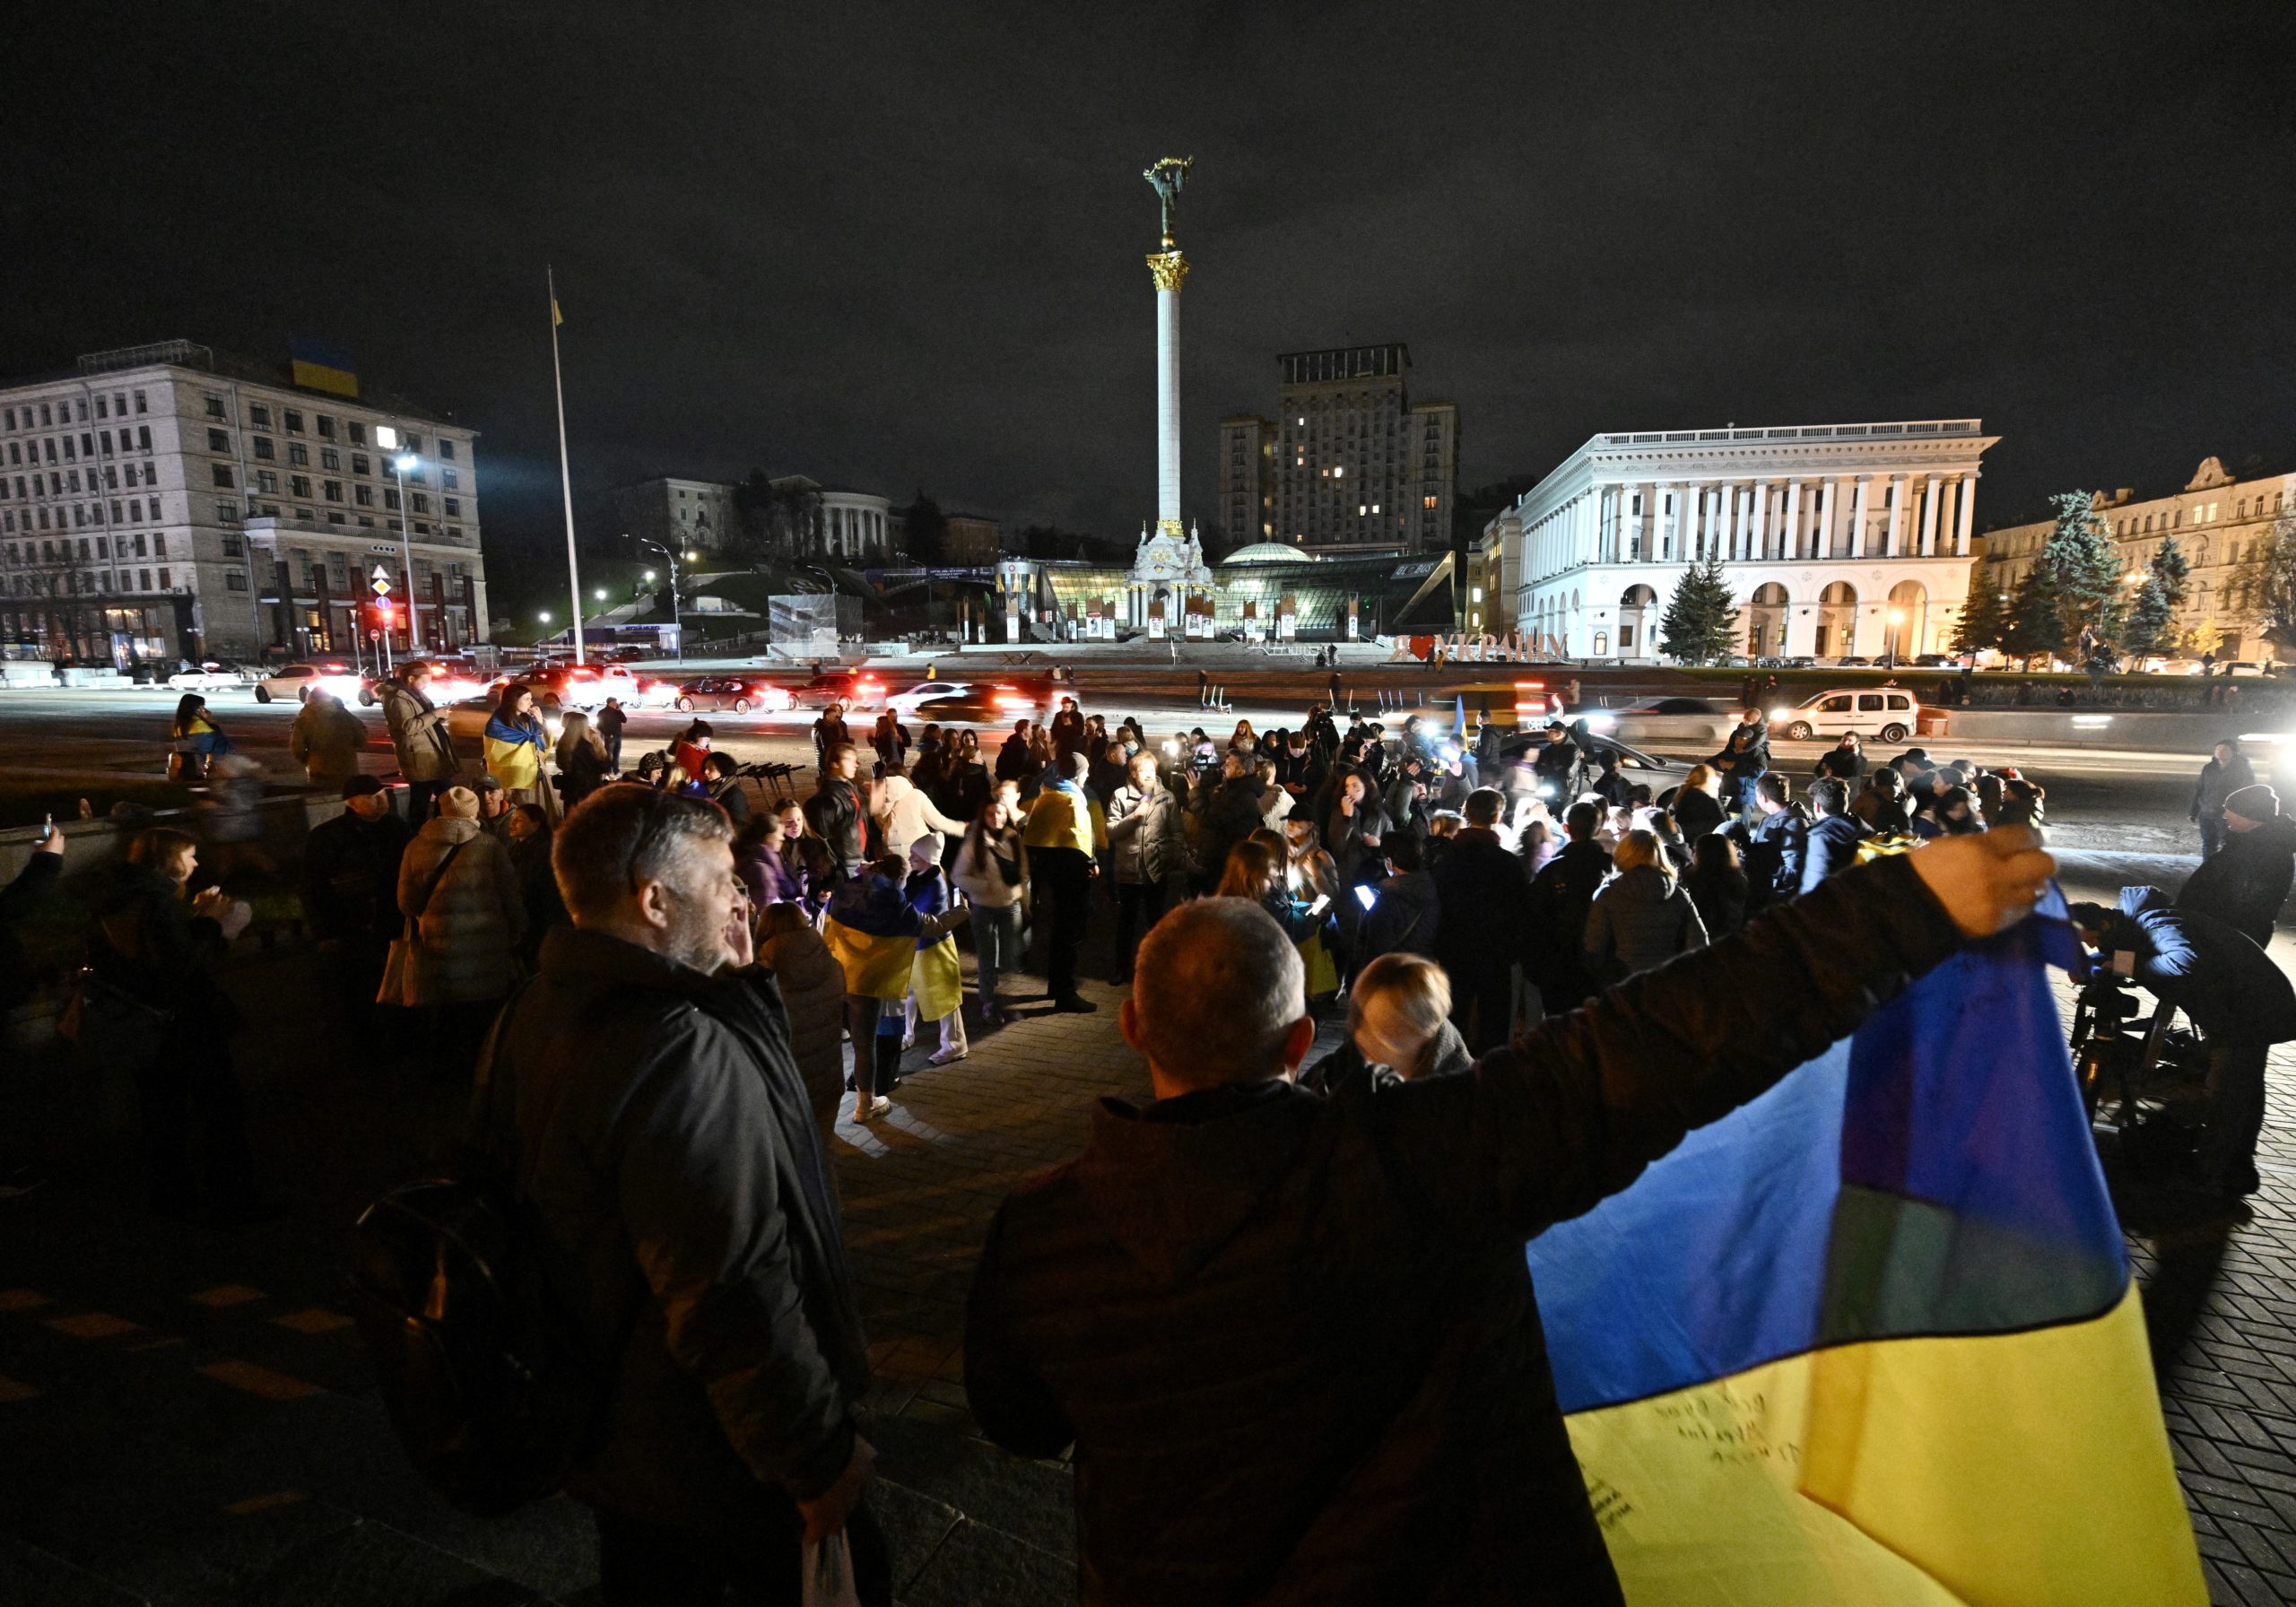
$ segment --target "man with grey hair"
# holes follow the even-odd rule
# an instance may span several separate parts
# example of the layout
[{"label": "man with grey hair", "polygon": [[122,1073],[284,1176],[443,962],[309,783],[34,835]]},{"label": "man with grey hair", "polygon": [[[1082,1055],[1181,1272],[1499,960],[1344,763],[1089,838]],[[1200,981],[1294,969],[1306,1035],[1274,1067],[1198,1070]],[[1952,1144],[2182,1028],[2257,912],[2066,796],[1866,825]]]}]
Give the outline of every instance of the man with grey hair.
[{"label": "man with grey hair", "polygon": [[1731,938],[1631,980],[1484,1058],[1471,1073],[1314,1094],[1293,1079],[1314,1038],[1297,951],[1257,903],[1210,899],[1170,913],[1144,941],[1119,1029],[1147,1061],[1152,1102],[1100,1101],[1083,1155],[1012,1194],[991,1225],[969,1301],[964,1375],[973,1412],[991,1438],[1026,1456],[1076,1448],[1081,1570],[1096,1602],[1618,1603],[1621,1596],[1559,1410],[1522,1246],[1549,1224],[1587,1211],[1697,1127],[1753,1099],[1970,937],[1996,932],[2026,914],[2055,868],[2030,830],[2008,827],[1852,868]]},{"label": "man with grey hair", "polygon": [[552,864],[572,923],[544,940],[537,975],[506,1005],[481,1064],[475,1136],[533,1211],[552,1290],[580,1327],[602,1379],[598,1431],[566,1482],[596,1512],[605,1603],[715,1603],[728,1585],[741,1600],[794,1599],[802,1542],[847,1531],[865,1603],[891,1600],[883,1539],[859,1498],[873,1463],[854,1416],[869,1372],[831,1183],[774,977],[753,964],[746,900],[735,879],[726,816],[708,802],[633,784],[613,784],[580,803],[556,833]]}]

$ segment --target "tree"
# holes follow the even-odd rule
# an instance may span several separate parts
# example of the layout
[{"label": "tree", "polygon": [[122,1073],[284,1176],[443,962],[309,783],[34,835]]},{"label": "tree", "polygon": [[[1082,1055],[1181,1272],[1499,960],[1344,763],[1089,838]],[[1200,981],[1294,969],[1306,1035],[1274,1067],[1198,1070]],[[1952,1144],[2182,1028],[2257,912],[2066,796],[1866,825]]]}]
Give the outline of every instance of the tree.
[{"label": "tree", "polygon": [[[2058,515],[2033,569],[2048,571],[2059,620],[2055,644],[2045,650],[2057,651],[2090,632],[2102,643],[2110,643],[2119,632],[2119,564],[2107,522],[2094,510],[2092,492],[2076,491],[2051,497]],[[2019,612],[2018,626],[2029,633],[2039,629],[2039,622]]]},{"label": "tree", "polygon": [[2120,647],[2131,657],[2140,659],[2163,648],[2170,635],[2172,607],[2157,573],[2147,575],[2127,612],[2122,627]]},{"label": "tree", "polygon": [[912,503],[904,511],[906,544],[909,555],[917,561],[929,566],[942,562],[946,555],[948,520],[935,500],[919,488]]},{"label": "tree", "polygon": [[2156,579],[2171,611],[2181,608],[2187,598],[2189,588],[2189,565],[2174,536],[2166,534],[2149,565],[2152,576]]},{"label": "tree", "polygon": [[1955,653],[1967,654],[2000,647],[2009,620],[2004,606],[2004,589],[1998,572],[2000,560],[1989,558],[1974,565],[1966,602],[1955,627],[1950,646]]},{"label": "tree", "polygon": [[2033,562],[2019,583],[2009,606],[2009,621],[2001,636],[2003,650],[2020,657],[2061,654],[2066,644],[2063,602],[2056,571],[2044,554]]},{"label": "tree", "polygon": [[776,549],[775,532],[777,496],[770,479],[762,469],[752,468],[745,479],[735,486],[733,495],[734,530],[728,534],[735,554],[752,560],[771,555]]},{"label": "tree", "polygon": [[2267,534],[2255,542],[2236,573],[2234,585],[2252,600],[2261,631],[2267,641],[2284,651],[2296,651],[2296,513],[2277,520]]},{"label": "tree", "polygon": [[1709,553],[1704,561],[1683,571],[1662,619],[1661,650],[1681,663],[1700,665],[1727,656],[1735,643],[1739,610],[1733,604],[1718,553]]}]

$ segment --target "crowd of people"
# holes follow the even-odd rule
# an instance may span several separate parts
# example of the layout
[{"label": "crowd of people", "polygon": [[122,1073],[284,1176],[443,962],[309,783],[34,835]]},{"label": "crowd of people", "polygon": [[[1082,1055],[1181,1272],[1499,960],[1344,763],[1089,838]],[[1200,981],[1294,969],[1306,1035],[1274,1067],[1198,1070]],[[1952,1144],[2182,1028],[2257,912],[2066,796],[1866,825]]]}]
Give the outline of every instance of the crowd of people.
[{"label": "crowd of people", "polygon": [[[1686,1129],[1752,1098],[1920,969],[2029,909],[2051,869],[2037,843],[2044,792],[2017,770],[1934,760],[1918,746],[1876,765],[1848,737],[1798,778],[1775,763],[1758,714],[1659,795],[1582,726],[1473,733],[1409,717],[1395,733],[1317,704],[1296,727],[1149,734],[1063,699],[999,736],[882,716],[858,739],[834,706],[813,726],[819,775],[802,801],[757,799],[695,720],[646,785],[621,780],[622,711],[568,715],[553,743],[523,685],[504,689],[469,762],[416,671],[379,689],[405,804],[401,811],[319,693],[295,721],[294,757],[345,804],[306,845],[300,895],[335,1009],[362,1034],[407,1034],[439,1076],[476,1076],[478,1141],[535,1209],[559,1297],[604,1354],[600,1430],[568,1484],[596,1510],[606,1601],[695,1601],[793,1570],[801,1542],[846,1533],[863,1602],[888,1599],[885,1549],[863,1498],[874,1462],[857,1409],[869,1375],[827,1149],[841,1112],[865,1124],[892,1110],[911,1047],[944,1068],[1023,1010],[1091,1013],[1082,975],[1095,927],[1107,938],[1122,1035],[1147,1062],[1153,1100],[1104,1103],[1082,1160],[1013,1195],[989,1232],[968,1315],[966,1382],[982,1427],[1028,1455],[1077,1446],[1083,1566],[1108,1600],[1417,1599],[1431,1567],[1455,1595],[1540,1578],[1554,1601],[1616,1599],[1545,1375],[1521,1242],[1622,1186]],[[148,1174],[161,1209],[260,1210],[229,1051],[236,1022],[209,969],[247,909],[195,881],[198,844],[158,828],[136,834],[103,907],[93,976],[168,1023],[146,1082]],[[2266,942],[2296,855],[2296,827],[2219,751],[2195,797],[2221,826],[2180,899],[2187,921]],[[2248,1033],[2226,1075],[2244,1079],[2221,1175],[2250,1187],[2263,1063]],[[212,780],[230,741],[197,698],[184,699],[170,759]],[[2094,937],[2136,932],[2173,982],[2176,946],[2151,905],[2082,914]],[[1467,1537],[1429,1560],[1435,1523]]]}]

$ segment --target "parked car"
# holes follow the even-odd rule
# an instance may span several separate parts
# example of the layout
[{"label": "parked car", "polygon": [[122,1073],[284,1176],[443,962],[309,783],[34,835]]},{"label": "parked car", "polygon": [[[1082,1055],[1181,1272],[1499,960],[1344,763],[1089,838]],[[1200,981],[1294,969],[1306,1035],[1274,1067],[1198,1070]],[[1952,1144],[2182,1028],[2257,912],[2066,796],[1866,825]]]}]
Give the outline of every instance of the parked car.
[{"label": "parked car", "polygon": [[1916,667],[1945,667],[1956,665],[1959,662],[1955,656],[1937,653],[1918,655],[1911,662]]},{"label": "parked car", "polygon": [[792,707],[791,694],[785,689],[765,682],[739,677],[701,677],[674,686],[669,706],[683,713],[727,711],[742,715],[756,710],[787,709]]},{"label": "parked car", "polygon": [[248,673],[239,666],[221,662],[205,662],[198,669],[178,672],[168,677],[167,683],[172,689],[187,691],[209,691],[238,689],[248,683]]},{"label": "parked car", "polygon": [[1834,659],[1833,664],[1835,667],[1871,667],[1875,661],[1867,656],[1842,656]]},{"label": "parked car", "polygon": [[1901,742],[1917,728],[1919,707],[1910,693],[1893,687],[1866,689],[1839,689],[1815,693],[1796,706],[1771,709],[1769,722],[1773,734],[1796,741],[1838,737],[1846,734],[1877,737],[1887,743]]},{"label": "parked car", "polygon": [[1590,730],[1605,733],[1626,743],[1684,742],[1718,744],[1726,739],[1731,729],[1739,723],[1739,710],[1710,699],[1692,697],[1666,697],[1616,710],[1600,709],[1587,711],[1585,716]]}]

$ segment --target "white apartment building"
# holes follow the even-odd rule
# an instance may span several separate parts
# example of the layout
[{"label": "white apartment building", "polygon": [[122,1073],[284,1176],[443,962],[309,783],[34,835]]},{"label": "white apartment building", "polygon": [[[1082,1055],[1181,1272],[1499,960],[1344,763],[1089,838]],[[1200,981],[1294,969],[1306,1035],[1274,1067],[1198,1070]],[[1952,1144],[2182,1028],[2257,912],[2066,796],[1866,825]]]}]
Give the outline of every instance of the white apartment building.
[{"label": "white apartment building", "polygon": [[1588,659],[1656,660],[1663,611],[1684,567],[1718,553],[1739,609],[1742,650],[1752,656],[1907,656],[1942,650],[1968,593],[1975,486],[1983,452],[1995,442],[1977,419],[1596,434],[1493,524],[1519,548],[1514,627],[1549,650]]},{"label": "white apartment building", "polygon": [[352,654],[370,628],[370,577],[383,568],[397,606],[394,651],[406,649],[410,611],[426,651],[483,641],[489,627],[472,430],[396,401],[294,384],[285,371],[177,341],[83,356],[72,373],[0,383],[0,650],[9,656],[126,666],[139,661]]},{"label": "white apartment building", "polygon": [[[2178,492],[2141,496],[2129,487],[2095,493],[2095,508],[2110,527],[2126,581],[2134,588],[2166,537],[2174,536],[2190,569],[2187,595],[2171,624],[2196,653],[2207,648],[2226,660],[2273,657],[2278,650],[2262,638],[2253,585],[2241,568],[2276,520],[2296,510],[2296,473],[2231,473],[2217,456],[2204,458],[2191,480]],[[1987,531],[1984,537],[1986,556],[2001,563],[1989,572],[2004,591],[2012,593],[2042,548],[2055,523],[2052,518]]]}]

